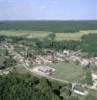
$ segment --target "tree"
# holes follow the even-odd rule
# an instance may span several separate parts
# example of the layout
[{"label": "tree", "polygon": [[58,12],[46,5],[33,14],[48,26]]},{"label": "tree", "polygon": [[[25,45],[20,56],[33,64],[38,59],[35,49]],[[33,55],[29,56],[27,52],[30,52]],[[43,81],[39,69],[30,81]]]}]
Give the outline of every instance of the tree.
[{"label": "tree", "polygon": [[47,37],[46,36],[47,39],[50,43],[50,47],[53,47],[54,45],[54,41],[56,36],[55,33],[49,33]]},{"label": "tree", "polygon": [[86,73],[86,77],[85,82],[86,80],[87,85],[93,85],[93,82],[91,72],[88,70]]},{"label": "tree", "polygon": [[54,41],[55,37],[56,37],[55,33],[49,33],[47,37],[48,40],[53,41]]}]

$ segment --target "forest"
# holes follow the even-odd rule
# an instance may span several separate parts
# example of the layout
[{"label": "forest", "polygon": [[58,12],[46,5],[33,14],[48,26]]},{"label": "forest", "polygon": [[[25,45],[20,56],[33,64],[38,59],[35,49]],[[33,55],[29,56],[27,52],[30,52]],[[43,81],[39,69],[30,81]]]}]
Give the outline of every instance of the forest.
[{"label": "forest", "polygon": [[72,96],[71,85],[72,84],[63,84],[55,81],[51,81],[47,79],[43,78],[38,78],[34,76],[32,76],[29,74],[23,74],[11,73],[7,75],[0,76],[0,100],[77,100],[79,99],[75,96]]},{"label": "forest", "polygon": [[0,30],[22,30],[37,31],[45,31],[57,33],[60,32],[77,32],[81,30],[96,30],[97,28],[97,21],[93,20],[95,21],[91,20],[93,21],[89,20],[91,21],[79,21],[81,20],[77,21],[32,21],[28,20],[30,21],[1,21],[0,24]]}]

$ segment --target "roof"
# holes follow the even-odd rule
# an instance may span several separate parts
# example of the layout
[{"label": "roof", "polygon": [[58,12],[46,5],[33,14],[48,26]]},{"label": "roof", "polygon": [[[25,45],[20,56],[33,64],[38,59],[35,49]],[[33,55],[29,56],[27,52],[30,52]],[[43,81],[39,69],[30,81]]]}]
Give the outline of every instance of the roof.
[{"label": "roof", "polygon": [[80,91],[81,92],[85,92],[85,89],[80,85],[75,85],[73,89],[74,90]]},{"label": "roof", "polygon": [[48,66],[42,66],[38,69],[44,71],[45,72],[51,70]]}]

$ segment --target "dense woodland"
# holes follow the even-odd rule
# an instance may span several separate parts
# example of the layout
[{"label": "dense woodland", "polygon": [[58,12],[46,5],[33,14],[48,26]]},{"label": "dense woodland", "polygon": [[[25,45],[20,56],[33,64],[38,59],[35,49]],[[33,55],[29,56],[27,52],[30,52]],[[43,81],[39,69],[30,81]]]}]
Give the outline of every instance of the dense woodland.
[{"label": "dense woodland", "polygon": [[97,29],[97,21],[93,20],[95,21],[4,21],[0,22],[0,30],[27,30],[31,31],[29,30],[34,31],[42,31],[55,32],[53,33],[58,32],[77,32],[81,30],[93,30]]},{"label": "dense woodland", "polygon": [[78,98],[73,96],[72,97],[71,84],[64,84],[53,81],[49,81],[48,79],[42,78],[38,78],[34,76],[32,76],[28,74],[22,74],[22,75],[15,73],[11,73],[8,75],[0,76],[0,100],[78,100]]}]

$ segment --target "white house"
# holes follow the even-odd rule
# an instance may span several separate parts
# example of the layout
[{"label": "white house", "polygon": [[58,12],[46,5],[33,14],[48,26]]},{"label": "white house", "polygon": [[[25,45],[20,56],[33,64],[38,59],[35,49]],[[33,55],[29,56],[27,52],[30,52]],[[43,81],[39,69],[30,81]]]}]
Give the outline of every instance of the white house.
[{"label": "white house", "polygon": [[86,66],[88,66],[90,63],[91,62],[87,59],[83,59],[81,62],[81,65]]},{"label": "white house", "polygon": [[71,60],[75,62],[78,61],[80,62],[81,60],[82,59],[78,56],[71,56],[70,59]]},{"label": "white house", "polygon": [[63,53],[65,56],[69,56],[70,54],[69,50],[64,50]]},{"label": "white house", "polygon": [[97,80],[97,73],[92,73],[92,78],[93,80]]},{"label": "white house", "polygon": [[94,62],[97,67],[97,61]]}]

